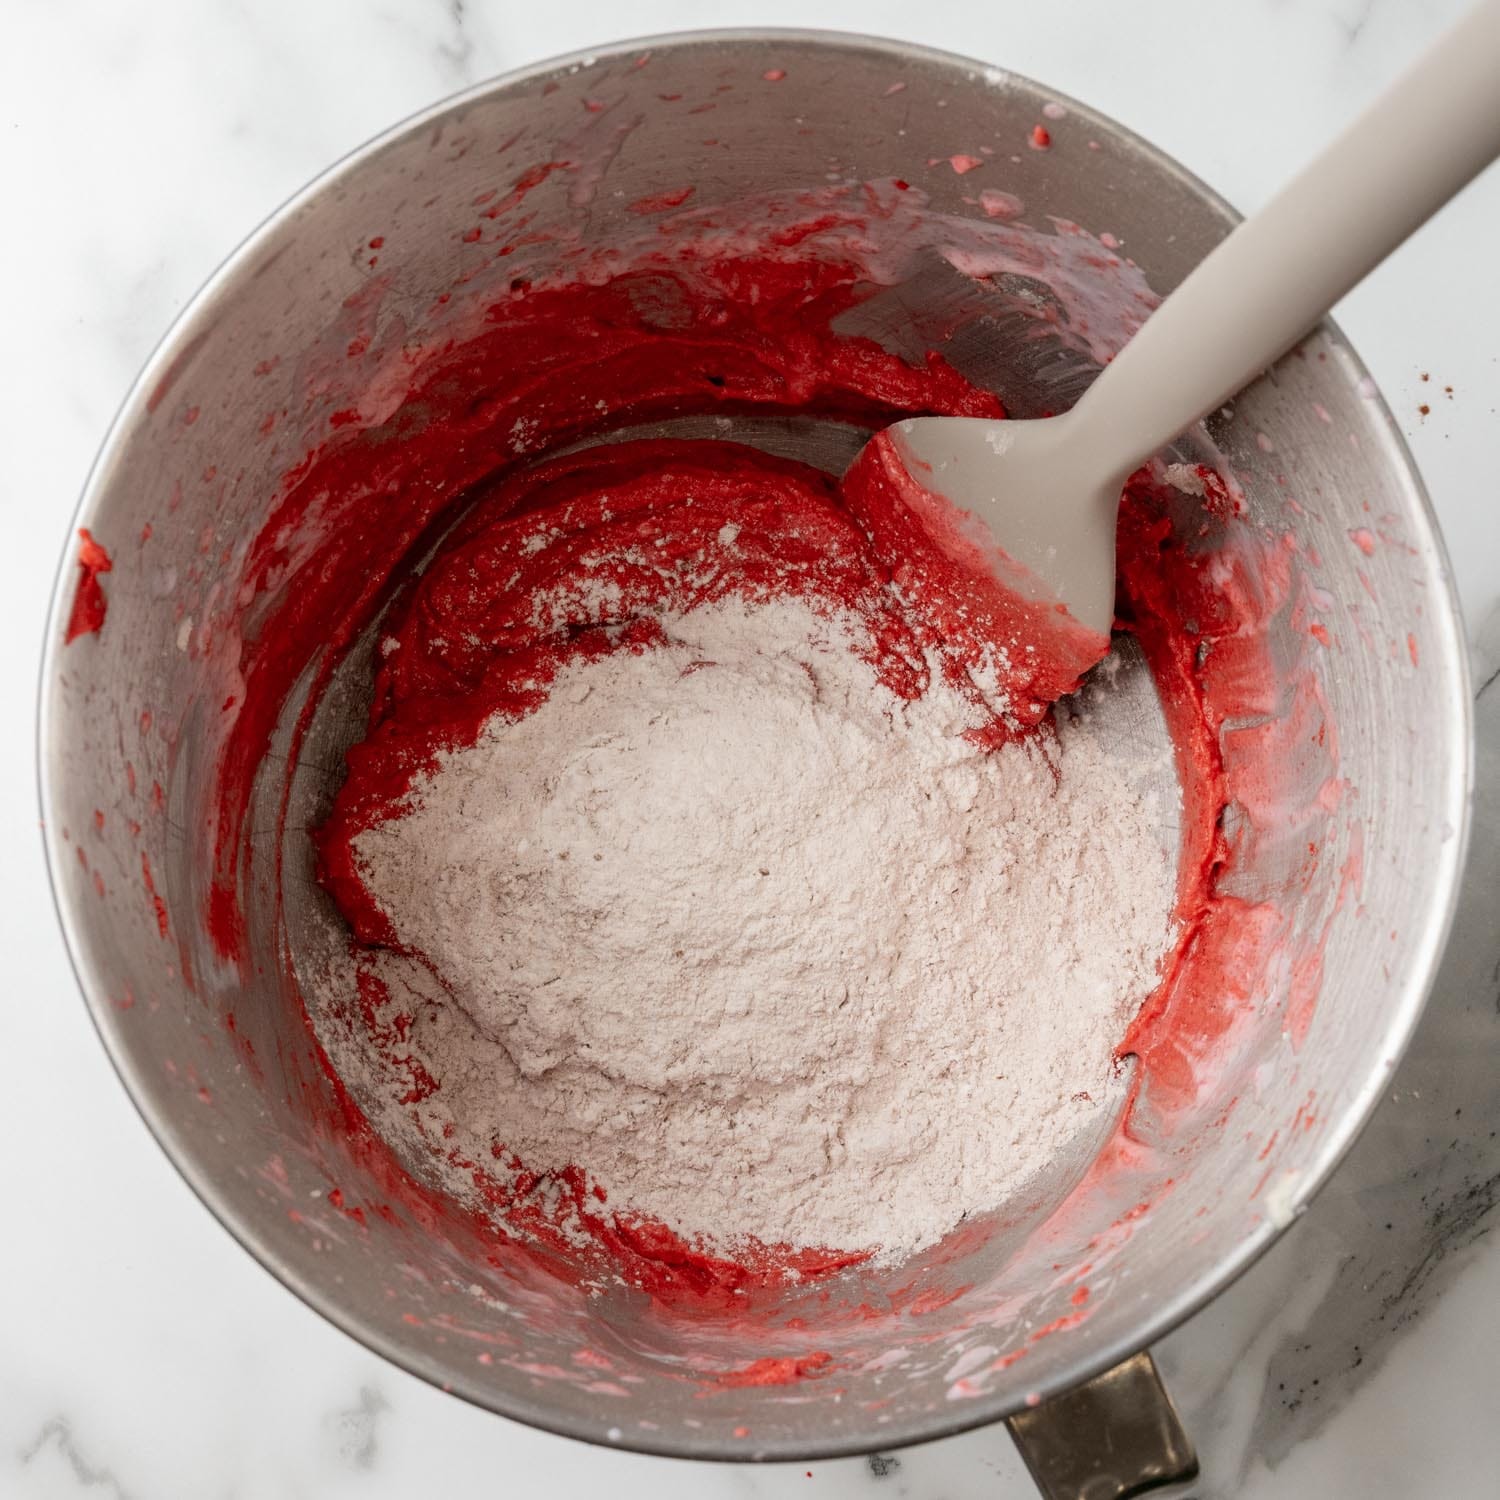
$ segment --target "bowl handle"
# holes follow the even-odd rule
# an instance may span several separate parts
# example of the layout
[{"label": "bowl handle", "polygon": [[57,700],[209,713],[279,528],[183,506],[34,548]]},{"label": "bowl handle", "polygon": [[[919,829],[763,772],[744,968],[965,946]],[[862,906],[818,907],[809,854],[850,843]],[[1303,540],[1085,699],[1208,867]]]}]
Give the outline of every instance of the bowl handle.
[{"label": "bowl handle", "polygon": [[1006,1424],[1044,1500],[1122,1500],[1151,1493],[1164,1499],[1169,1487],[1184,1485],[1199,1475],[1198,1458],[1148,1352],[1143,1351],[1089,1381],[1008,1419]]}]

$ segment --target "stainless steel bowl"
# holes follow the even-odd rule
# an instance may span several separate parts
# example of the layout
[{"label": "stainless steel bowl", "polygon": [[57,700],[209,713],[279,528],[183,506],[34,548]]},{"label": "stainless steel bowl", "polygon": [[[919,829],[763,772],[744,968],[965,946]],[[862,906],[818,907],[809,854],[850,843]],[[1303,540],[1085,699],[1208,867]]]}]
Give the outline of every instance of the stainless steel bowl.
[{"label": "stainless steel bowl", "polygon": [[[1066,1212],[951,1257],[952,1302],[901,1300],[901,1272],[864,1278],[839,1293],[887,1305],[882,1318],[829,1321],[804,1297],[729,1319],[674,1320],[629,1292],[589,1298],[430,1211],[344,1130],[279,944],[318,895],[296,827],[274,859],[285,768],[271,762],[258,790],[246,897],[253,959],[244,972],[217,960],[199,921],[207,892],[202,830],[224,651],[182,650],[214,618],[304,436],[340,397],[337,363],[378,234],[383,318],[417,322],[471,267],[460,236],[477,194],[497,187],[496,146],[524,130],[529,160],[585,156],[596,169],[588,194],[556,176],[534,189],[535,227],[572,226],[597,245],[624,231],[628,202],[694,180],[700,205],[839,180],[905,177],[944,212],[979,219],[974,180],[951,169],[949,154],[991,147],[984,184],[1016,195],[1040,233],[1068,221],[1115,235],[1158,292],[1166,292],[1232,225],[1230,209],[1174,163],[1107,120],[1026,80],[915,47],[833,35],[737,32],[658,39],[543,64],[474,89],[360,149],[277,213],[229,259],[166,336],[123,406],[91,476],[77,517],[114,555],[104,630],[63,644],[78,570],[71,546],[60,573],[43,672],[39,751],[47,845],[59,909],[82,988],[108,1050],[151,1130],[201,1198],[251,1253],[310,1305],[395,1363],[492,1410],[566,1434],[645,1451],[702,1457],[782,1458],[848,1454],[937,1436],[1049,1403],[1144,1347],[1211,1297],[1268,1246],[1329,1174],[1373,1106],[1421,1008],[1452,910],[1467,817],[1469,702],[1456,606],[1432,515],[1395,425],[1339,332],[1325,325],[1209,425],[1245,485],[1249,525],[1286,534],[1334,626],[1322,681],[1350,793],[1310,834],[1330,852],[1300,892],[1274,858],[1241,873],[1245,889],[1283,902],[1305,932],[1326,930],[1320,991],[1304,1043],[1283,1034],[1289,973],[1256,975],[1244,1033],[1222,1086],[1149,1150],[1126,1186],[1074,1198]],[[1022,411],[1063,394],[1079,369],[1011,348],[978,313],[957,318],[958,341]],[[817,1349],[833,1355],[825,1373],[790,1385],[705,1387],[697,1375]],[[462,283],[474,297],[551,253],[537,246]],[[1097,1260],[1086,1317],[1035,1336],[1075,1312],[1073,1283],[1055,1270]],[[1357,899],[1339,901],[1339,862],[1355,842],[1365,851]],[[1026,146],[1048,103],[1065,108],[1047,152]],[[661,95],[712,106],[693,130]],[[333,762],[311,769],[310,808],[338,772]],[[258,431],[266,413],[282,413],[276,442]],[[147,883],[166,904],[164,933]]]}]

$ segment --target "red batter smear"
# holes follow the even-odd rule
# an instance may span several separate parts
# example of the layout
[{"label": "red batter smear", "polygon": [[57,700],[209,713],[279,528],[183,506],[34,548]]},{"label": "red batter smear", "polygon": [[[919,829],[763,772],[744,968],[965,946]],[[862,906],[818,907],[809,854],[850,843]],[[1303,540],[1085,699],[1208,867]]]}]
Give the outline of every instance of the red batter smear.
[{"label": "red batter smear", "polygon": [[[1336,786],[1337,738],[1316,676],[1301,665],[1276,662],[1269,634],[1295,594],[1291,548],[1281,539],[1201,552],[1180,540],[1194,531],[1182,522],[1183,495],[1157,485],[1144,470],[1127,487],[1120,518],[1118,611],[1148,657],[1174,746],[1184,807],[1176,916],[1181,934],[1160,986],[1132,1024],[1120,1050],[1140,1057],[1139,1085],[1159,1110],[1193,1103],[1230,1033],[1250,1020],[1273,955],[1294,943],[1287,913],[1273,903],[1248,901],[1232,892],[1234,871],[1251,848],[1288,867],[1301,863],[1300,884],[1309,885],[1317,869],[1327,809],[1320,790]],[[1245,815],[1230,826],[1224,813],[1233,803]]]},{"label": "red batter smear", "polygon": [[113,570],[113,562],[105,548],[96,542],[87,528],[79,528],[79,546],[77,559],[80,572],[65,632],[65,643],[70,643],[83,634],[97,634],[105,623],[107,600],[98,576]]},{"label": "red batter smear", "polygon": [[141,856],[142,879],[160,937],[167,938],[169,931],[169,915],[165,902],[157,888],[148,856],[143,849]]},{"label": "red batter smear", "polygon": [[722,1389],[771,1386],[791,1384],[825,1372],[832,1362],[832,1356],[824,1350],[804,1356],[768,1357],[754,1361],[746,1367],[716,1376],[712,1382],[715,1387]]},{"label": "red batter smear", "polygon": [[860,454],[844,479],[844,497],[911,606],[957,646],[969,671],[982,676],[996,656],[1003,659],[1004,690],[1011,701],[1006,721],[1010,728],[1034,726],[1057,699],[1075,690],[1083,676],[1109,652],[1109,637],[1080,623],[1061,602],[1039,602],[1045,592],[1028,571],[996,545],[976,542],[972,520],[940,494],[926,489],[887,431],[876,436]]},{"label": "red batter smear", "polygon": [[[390,945],[394,936],[354,866],[352,838],[392,813],[439,751],[472,742],[490,715],[533,712],[565,662],[619,650],[649,650],[662,636],[657,616],[734,594],[756,600],[790,594],[867,620],[876,667],[893,691],[915,698],[934,669],[973,696],[991,744],[1034,726],[1074,676],[1038,668],[1016,646],[1039,623],[991,601],[976,609],[971,569],[922,531],[874,445],[841,485],[823,472],[733,443],[662,439],[602,445],[538,462],[538,457],[616,427],[688,414],[804,414],[879,429],[908,414],[1003,415],[998,397],[970,384],[935,354],[916,366],[831,326],[873,290],[862,267],[813,255],[818,227],[777,229],[762,256],[666,248],[601,281],[536,288],[520,278],[489,308],[485,330],[428,360],[397,410],[369,424],[356,413],[288,475],[282,499],[248,553],[238,597],[276,601],[239,621],[238,694],[221,748],[213,820],[215,875],[207,925],[222,957],[244,960],[242,827],[253,781],[293,686],[312,662],[319,682],[388,603],[368,733],[348,755],[349,775],[317,840],[321,874],[361,946]],[[1287,600],[1286,558],[1253,565],[1181,548],[1167,519],[1176,498],[1139,475],[1125,497],[1120,558],[1122,612],[1145,646],[1177,746],[1185,799],[1177,946],[1162,988],[1121,1045],[1140,1056],[1154,1106],[1195,1096],[1213,1043],[1241,1020],[1269,946],[1288,937],[1281,916],[1220,891],[1240,839],[1221,823],[1230,797],[1267,810],[1309,752],[1336,763],[1312,677],[1287,692],[1265,648],[1266,629]],[[661,1297],[740,1311],[744,1292],[827,1276],[863,1256],[762,1246],[735,1261],[612,1209],[578,1169],[529,1175],[496,1144],[501,1166],[459,1161],[502,1222],[565,1273],[602,1266]],[[355,1023],[388,1055],[401,1028],[377,979],[365,971]],[[581,1255],[542,1200],[560,1198],[595,1247]],[[439,1083],[411,1076],[413,1100]],[[442,542],[419,579],[412,564]],[[1306,838],[1292,825],[1266,836]]]}]

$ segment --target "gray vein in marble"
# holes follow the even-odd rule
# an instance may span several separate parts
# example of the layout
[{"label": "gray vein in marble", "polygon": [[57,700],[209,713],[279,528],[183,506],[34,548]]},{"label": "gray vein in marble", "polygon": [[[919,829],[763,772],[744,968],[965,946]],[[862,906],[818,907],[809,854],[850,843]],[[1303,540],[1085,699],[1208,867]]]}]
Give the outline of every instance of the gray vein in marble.
[{"label": "gray vein in marble", "polygon": [[1440,1203],[1430,1219],[1430,1235],[1427,1249],[1415,1266],[1411,1267],[1398,1288],[1383,1299],[1382,1309],[1395,1317],[1395,1326],[1399,1327],[1419,1311],[1414,1305],[1435,1270],[1447,1256],[1466,1247],[1492,1227],[1484,1221],[1496,1205],[1500,1176],[1498,1172],[1483,1181],[1473,1183],[1454,1199]]},{"label": "gray vein in marble", "polygon": [[357,1403],[353,1406],[333,1413],[326,1420],[337,1441],[339,1457],[347,1465],[358,1471],[367,1471],[375,1467],[379,1454],[379,1417],[390,1408],[390,1404],[380,1390],[372,1385],[364,1385],[359,1389]]},{"label": "gray vein in marble", "polygon": [[466,28],[466,0],[446,0],[447,21],[445,26],[451,38],[439,43],[437,50],[460,80],[466,83],[472,81],[472,65],[475,48],[474,40]]},{"label": "gray vein in marble", "polygon": [[28,1468],[47,1450],[56,1450],[80,1489],[97,1489],[114,1495],[119,1500],[133,1500],[132,1493],[121,1482],[110,1468],[95,1463],[89,1459],[79,1445],[68,1418],[57,1416],[45,1421],[33,1441],[21,1449],[18,1455],[19,1464]]},{"label": "gray vein in marble", "polygon": [[1252,1435],[1267,1395],[1270,1365],[1283,1341],[1305,1327],[1338,1285],[1335,1265],[1301,1264],[1291,1282],[1278,1267],[1261,1262],[1226,1297],[1242,1300],[1249,1316],[1226,1320],[1222,1301],[1202,1316],[1214,1332],[1200,1329],[1189,1354],[1180,1351],[1174,1338],[1156,1352],[1164,1380],[1179,1402],[1209,1480],[1224,1482],[1233,1476],[1226,1493],[1236,1493],[1256,1451]]},{"label": "gray vein in marble", "polygon": [[1359,40],[1369,21],[1375,5],[1375,0],[1361,0],[1352,17],[1346,20],[1342,15],[1335,13],[1333,18],[1344,32],[1346,46],[1352,48]]}]

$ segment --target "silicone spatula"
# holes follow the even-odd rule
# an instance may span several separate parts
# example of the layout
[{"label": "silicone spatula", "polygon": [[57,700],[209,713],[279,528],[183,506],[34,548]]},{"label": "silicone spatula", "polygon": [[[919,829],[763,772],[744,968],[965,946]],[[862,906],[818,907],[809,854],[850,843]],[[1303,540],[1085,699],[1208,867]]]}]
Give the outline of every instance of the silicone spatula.
[{"label": "silicone spatula", "polygon": [[1168,296],[1068,413],[1024,421],[926,417],[903,421],[875,436],[855,464],[880,463],[930,540],[956,557],[979,558],[1012,601],[1044,669],[1041,696],[1065,692],[1107,652],[1114,608],[1116,518],[1123,484],[1143,462],[1267,368],[1389,253],[1500,154],[1500,0],[1487,0],[1448,34],[1261,211],[1241,224]]}]

